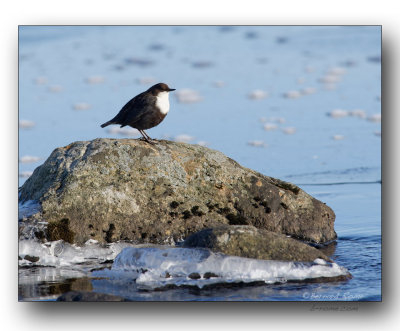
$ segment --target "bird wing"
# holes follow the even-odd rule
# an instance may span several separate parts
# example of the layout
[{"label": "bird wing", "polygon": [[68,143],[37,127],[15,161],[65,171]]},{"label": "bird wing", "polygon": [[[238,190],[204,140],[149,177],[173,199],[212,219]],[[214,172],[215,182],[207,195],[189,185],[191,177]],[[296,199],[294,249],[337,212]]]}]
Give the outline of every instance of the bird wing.
[{"label": "bird wing", "polygon": [[128,125],[133,124],[138,121],[145,115],[147,108],[149,100],[148,100],[145,95],[145,91],[135,97],[126,104],[121,110],[124,114],[123,120],[121,123],[121,127]]},{"label": "bird wing", "polygon": [[121,125],[121,127],[128,125],[132,120],[140,117],[141,109],[139,106],[142,101],[143,98],[142,93],[133,98],[125,104],[119,112],[110,122]]}]

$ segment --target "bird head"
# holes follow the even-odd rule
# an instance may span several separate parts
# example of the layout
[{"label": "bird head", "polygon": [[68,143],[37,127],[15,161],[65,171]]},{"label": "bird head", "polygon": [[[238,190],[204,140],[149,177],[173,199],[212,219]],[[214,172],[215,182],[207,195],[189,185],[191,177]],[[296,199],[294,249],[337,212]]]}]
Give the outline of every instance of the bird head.
[{"label": "bird head", "polygon": [[167,84],[163,83],[158,83],[149,88],[148,91],[152,93],[154,95],[156,95],[161,92],[170,92],[176,90],[176,89],[169,88],[169,86]]}]

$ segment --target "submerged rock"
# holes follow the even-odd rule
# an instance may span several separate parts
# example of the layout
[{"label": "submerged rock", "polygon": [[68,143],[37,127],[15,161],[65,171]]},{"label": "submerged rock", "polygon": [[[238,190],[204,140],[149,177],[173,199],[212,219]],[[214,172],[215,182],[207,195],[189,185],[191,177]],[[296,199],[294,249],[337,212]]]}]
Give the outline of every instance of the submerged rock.
[{"label": "submerged rock", "polygon": [[161,140],[153,146],[140,140],[126,139],[96,139],[92,141],[80,141],[55,149],[43,165],[37,168],[20,189],[20,204],[38,203],[39,210],[34,217],[48,222],[47,240],[61,240],[81,244],[92,238],[102,243],[123,240],[130,240],[140,243],[173,244],[200,230],[225,224],[234,225],[251,225],[257,228],[287,235],[309,242],[324,243],[335,239],[334,223],[335,215],[329,207],[307,194],[296,185],[263,175],[255,171],[243,167],[220,152],[202,146]]},{"label": "submerged rock", "polygon": [[229,255],[237,256],[256,259],[288,261],[297,261],[312,262],[317,259],[323,259],[327,261],[332,262],[327,256],[317,249],[297,240],[288,237],[282,234],[276,233],[251,226],[234,226],[225,225],[214,228],[206,229],[198,232],[188,237],[183,244],[184,247],[195,247],[208,248],[215,252],[220,252]]},{"label": "submerged rock", "polygon": [[101,293],[85,291],[70,291],[65,293],[64,293],[57,298],[57,301],[66,302],[74,302],[78,301],[83,302],[99,302],[101,301],[108,302],[112,301],[113,302],[130,301],[122,297],[109,294]]}]

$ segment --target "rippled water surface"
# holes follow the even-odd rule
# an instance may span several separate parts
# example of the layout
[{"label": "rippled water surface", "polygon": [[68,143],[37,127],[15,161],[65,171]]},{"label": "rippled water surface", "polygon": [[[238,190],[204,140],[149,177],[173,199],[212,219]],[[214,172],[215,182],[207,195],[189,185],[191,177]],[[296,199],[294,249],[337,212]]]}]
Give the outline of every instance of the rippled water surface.
[{"label": "rippled water surface", "polygon": [[[56,267],[20,267],[19,294],[21,300],[52,300],[62,293],[72,289],[116,294],[135,300],[381,300],[381,27],[349,26],[300,26],[285,26],[196,27],[192,26],[142,27],[23,27],[19,30],[19,168],[21,185],[35,168],[41,164],[55,148],[80,140],[88,140],[100,137],[137,137],[134,132],[101,129],[100,124],[113,117],[128,100],[157,82],[165,82],[177,90],[170,95],[171,111],[159,126],[148,131],[151,137],[198,143],[221,151],[241,164],[267,175],[292,182],[331,207],[336,213],[335,229],[338,235],[337,244],[327,248],[327,252],[340,265],[348,269],[354,277],[350,281],[333,283],[291,283],[272,285],[204,289],[183,288],[164,291],[139,291],[134,283],[98,277],[91,270],[99,267],[99,260]],[[102,266],[110,266],[111,262],[104,258]]]}]

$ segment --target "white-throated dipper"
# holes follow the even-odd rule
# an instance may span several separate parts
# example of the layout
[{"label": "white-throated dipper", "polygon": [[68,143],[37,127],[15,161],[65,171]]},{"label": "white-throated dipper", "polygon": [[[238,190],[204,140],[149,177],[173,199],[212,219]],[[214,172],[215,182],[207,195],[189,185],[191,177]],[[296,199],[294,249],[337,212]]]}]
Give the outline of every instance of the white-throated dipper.
[{"label": "white-throated dipper", "polygon": [[130,100],[120,111],[114,118],[101,125],[102,129],[103,128],[111,124],[119,124],[121,128],[128,125],[138,130],[142,135],[144,139],[149,143],[151,143],[152,138],[150,138],[144,130],[149,129],[156,126],[163,121],[168,112],[170,107],[169,102],[169,92],[176,90],[170,88],[166,83],[159,83],[149,88],[147,91],[141,93]]}]

